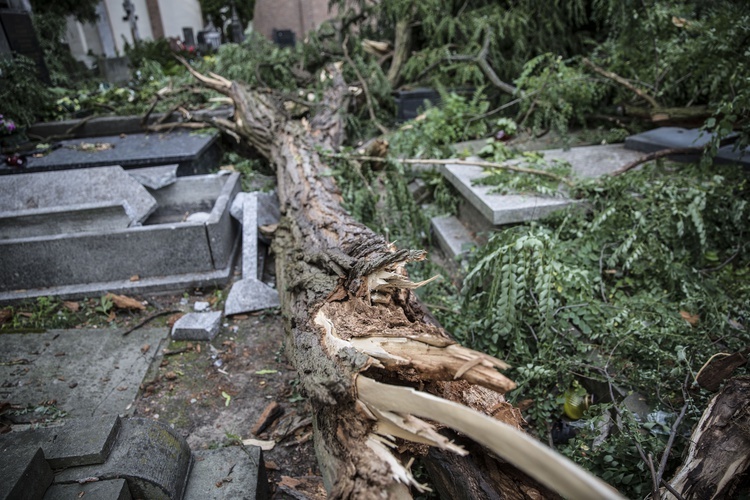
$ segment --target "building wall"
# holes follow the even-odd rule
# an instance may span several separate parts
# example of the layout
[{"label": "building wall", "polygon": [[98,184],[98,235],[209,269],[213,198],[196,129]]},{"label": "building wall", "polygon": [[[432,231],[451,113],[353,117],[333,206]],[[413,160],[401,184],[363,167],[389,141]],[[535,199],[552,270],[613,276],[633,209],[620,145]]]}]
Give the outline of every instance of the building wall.
[{"label": "building wall", "polygon": [[328,12],[328,0],[256,0],[254,11],[253,28],[267,38],[272,39],[273,30],[291,30],[295,32],[297,40],[302,40],[307,33],[316,28],[325,21],[336,16],[335,12]]},{"label": "building wall", "polygon": [[183,39],[183,27],[189,27],[193,29],[194,36],[203,29],[204,24],[201,9],[198,0],[158,0],[164,33],[164,37],[173,37]]},{"label": "building wall", "polygon": [[[116,49],[119,55],[124,55],[124,49],[126,42],[132,46],[134,42],[131,34],[130,23],[124,20],[125,12],[123,8],[122,0],[103,0],[106,6],[109,16],[109,21],[112,31]],[[142,40],[153,40],[153,34],[146,3],[146,0],[131,0],[135,8],[135,13],[138,18],[137,24],[139,35]]]},{"label": "building wall", "polygon": [[[90,66],[96,59],[88,55],[89,51],[96,55],[110,57],[124,54],[125,42],[133,44],[129,22],[122,20],[125,14],[121,0],[104,0],[96,7],[99,18],[95,23],[82,24],[71,17],[67,20],[66,39],[71,49],[72,55],[78,60],[86,62]],[[142,40],[152,40],[161,36],[183,38],[182,27],[192,27],[195,36],[203,27],[202,14],[198,0],[131,0],[136,10],[138,31]],[[154,19],[153,25],[151,21],[152,15]]]}]

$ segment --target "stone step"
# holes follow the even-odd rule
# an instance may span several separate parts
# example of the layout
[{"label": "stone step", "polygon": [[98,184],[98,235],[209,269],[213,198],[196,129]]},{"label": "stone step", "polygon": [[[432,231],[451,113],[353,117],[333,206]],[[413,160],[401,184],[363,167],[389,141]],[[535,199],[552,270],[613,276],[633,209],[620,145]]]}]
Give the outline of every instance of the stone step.
[{"label": "stone step", "polygon": [[44,500],[72,500],[82,498],[96,500],[130,500],[133,498],[130,493],[127,483],[124,479],[113,479],[80,484],[58,484],[50,486],[47,490],[44,496]]},{"label": "stone step", "polygon": [[0,500],[41,500],[44,496],[46,490],[52,482],[53,473],[45,458],[41,448],[32,449],[26,448],[15,452],[3,453],[3,458],[0,462]]},{"label": "stone step", "polygon": [[[554,212],[571,206],[575,201],[565,197],[547,197],[519,194],[503,194],[493,193],[494,187],[473,184],[478,180],[487,175],[482,167],[451,164],[443,165],[442,172],[446,179],[456,188],[473,210],[467,211],[467,215],[461,215],[462,222],[477,232],[504,225],[529,221],[542,218]],[[566,151],[561,149],[541,151],[547,160],[564,160],[571,164],[573,175],[579,177],[596,177],[605,175],[642,156],[639,152],[627,150],[620,144],[612,145],[577,147]]]},{"label": "stone step", "polygon": [[270,497],[262,451],[259,447],[253,446],[245,447],[234,446],[211,450],[203,450],[194,452],[194,465],[190,475],[183,500],[196,500],[249,499],[265,499]]},{"label": "stone step", "polygon": [[459,219],[454,216],[441,216],[431,218],[431,225],[436,242],[446,257],[455,260],[467,253],[472,247],[476,246],[476,242],[471,232],[463,225]]},{"label": "stone step", "polygon": [[108,417],[87,417],[67,420],[64,425],[54,427],[31,429],[18,432],[13,432],[0,436],[0,450],[2,450],[2,462],[13,461],[17,453],[29,453],[41,448],[47,462],[52,469],[59,469],[78,466],[100,464],[104,463],[109,456],[119,431],[121,422],[117,415]]}]

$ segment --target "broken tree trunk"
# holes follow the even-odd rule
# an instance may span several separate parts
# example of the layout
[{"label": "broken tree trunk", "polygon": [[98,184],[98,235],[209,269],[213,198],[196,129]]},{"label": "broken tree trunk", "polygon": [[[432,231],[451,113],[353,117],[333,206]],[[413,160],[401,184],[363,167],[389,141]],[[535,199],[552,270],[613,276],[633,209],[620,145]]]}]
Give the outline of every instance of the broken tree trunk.
[{"label": "broken tree trunk", "polygon": [[[277,281],[287,333],[287,354],[299,372],[301,385],[313,406],[314,441],[319,463],[329,495],[334,498],[410,498],[410,488],[422,489],[398,454],[425,453],[429,446],[463,455],[466,451],[443,436],[427,419],[459,431],[520,468],[546,486],[572,498],[619,498],[615,490],[516,429],[521,418],[511,412],[502,412],[506,423],[469,401],[472,388],[485,390],[483,399],[497,403],[516,385],[497,370],[508,367],[501,361],[460,346],[427,315],[411,290],[425,283],[412,283],[405,272],[405,264],[425,258],[424,251],[399,250],[345,212],[333,178],[323,174],[327,168],[321,150],[336,150],[344,141],[343,114],[348,100],[347,87],[335,65],[320,74],[330,82],[316,114],[309,120],[291,120],[283,114],[283,103],[268,92],[253,91],[215,75],[207,77],[189,69],[203,84],[232,98],[235,103],[234,121],[215,122],[219,127],[253,145],[275,165],[282,215],[273,244],[277,265]],[[530,487],[539,497],[549,492],[534,481]]]},{"label": "broken tree trunk", "polygon": [[733,498],[738,494],[735,490],[745,480],[750,469],[750,377],[740,377],[729,380],[720,393],[712,399],[691,437],[689,450],[682,467],[669,484],[670,488],[663,492],[662,499],[682,498],[687,500],[697,499]]}]

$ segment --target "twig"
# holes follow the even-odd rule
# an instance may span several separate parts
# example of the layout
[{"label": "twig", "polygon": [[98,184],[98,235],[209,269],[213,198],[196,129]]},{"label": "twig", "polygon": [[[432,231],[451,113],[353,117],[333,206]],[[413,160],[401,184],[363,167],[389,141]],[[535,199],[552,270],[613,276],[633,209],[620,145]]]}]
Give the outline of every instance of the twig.
[{"label": "twig", "polygon": [[68,129],[64,134],[64,136],[72,136],[74,132],[80,128],[85,124],[92,119],[96,117],[96,115],[91,115],[89,116],[84,118],[79,121]]},{"label": "twig", "polygon": [[374,111],[372,100],[369,90],[369,87],[350,56],[347,48],[348,38],[348,34],[344,40],[342,46],[344,58],[354,71],[362,87],[364,93],[369,114],[371,119],[376,126],[384,135],[389,133],[389,130],[380,123],[377,118]]},{"label": "twig", "polygon": [[662,150],[647,154],[611,173],[610,176],[615,177],[627,172],[632,169],[644,163],[658,159],[666,156],[698,154],[703,152],[704,148],[672,148]]},{"label": "twig", "polygon": [[183,311],[180,310],[168,310],[164,311],[157,312],[151,315],[140,322],[134,326],[126,330],[122,334],[122,336],[127,336],[132,332],[142,327],[154,319],[162,316],[179,313]]},{"label": "twig", "polygon": [[141,127],[145,127],[146,126],[151,115],[157,105],[160,101],[161,100],[161,96],[157,93],[155,98],[154,100],[147,111],[142,118],[140,123]]},{"label": "twig", "polygon": [[491,37],[491,29],[486,29],[482,47],[476,56],[461,55],[449,56],[446,58],[450,61],[468,61],[476,63],[484,74],[493,85],[507,93],[514,95],[518,92],[516,87],[501,80],[489,63],[487,59]]},{"label": "twig", "polygon": [[648,452],[647,457],[647,463],[650,472],[652,476],[652,496],[653,500],[659,500],[659,487],[658,489],[659,482],[657,478],[657,474],[654,468],[652,454]]},{"label": "twig", "polygon": [[451,165],[478,166],[486,168],[496,168],[546,177],[561,183],[563,183],[570,187],[575,186],[571,180],[548,171],[521,167],[504,163],[496,163],[478,160],[442,159],[414,159],[386,158],[366,156],[358,156],[344,155],[333,153],[324,153],[326,156],[345,159],[365,161],[373,161],[382,162],[393,161],[406,164],[422,164]]},{"label": "twig", "polygon": [[733,261],[736,257],[740,255],[745,246],[745,245],[738,247],[736,252],[723,262],[717,266],[712,268],[707,268],[699,270],[702,274],[706,274],[718,271],[725,267]]},{"label": "twig", "polygon": [[157,132],[164,130],[171,130],[175,128],[179,128],[198,129],[209,127],[210,125],[206,123],[200,122],[169,122],[171,123],[155,124],[148,127],[147,128],[148,131]]},{"label": "twig", "polygon": [[633,92],[645,100],[654,108],[660,108],[659,103],[651,96],[641,89],[638,88],[624,78],[612,72],[606,70],[597,65],[587,58],[583,58],[582,62],[587,66],[597,73],[620,84]]},{"label": "twig", "polygon": [[661,485],[667,489],[677,500],[684,500],[686,499],[667,482],[662,479],[661,481]]},{"label": "twig", "polygon": [[686,389],[688,382],[689,382],[691,373],[689,371],[682,386],[682,391],[685,402],[678,417],[673,424],[665,449],[664,449],[657,474],[656,480],[657,484],[661,482],[667,464],[667,460],[672,446],[677,433],[678,428],[689,406],[689,401]]},{"label": "twig", "polygon": [[608,303],[604,281],[602,274],[603,274],[603,259],[604,253],[606,249],[615,245],[612,243],[604,244],[600,253],[599,263],[600,275],[600,292],[604,303]]}]

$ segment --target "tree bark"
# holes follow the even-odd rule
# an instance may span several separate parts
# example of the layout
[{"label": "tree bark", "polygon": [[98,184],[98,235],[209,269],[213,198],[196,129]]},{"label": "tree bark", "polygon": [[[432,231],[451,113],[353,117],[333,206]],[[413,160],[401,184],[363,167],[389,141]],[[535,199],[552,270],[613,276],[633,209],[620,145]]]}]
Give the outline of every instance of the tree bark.
[{"label": "tree bark", "polygon": [[[479,441],[506,460],[521,463],[527,472],[546,485],[574,498],[619,498],[612,489],[517,430],[522,420],[517,412],[506,411],[496,415],[476,401],[495,402],[493,409],[504,402],[502,394],[516,385],[497,370],[507,368],[504,362],[460,346],[427,315],[411,290],[423,284],[410,282],[404,265],[425,258],[424,251],[399,250],[346,213],[341,206],[341,196],[332,177],[322,174],[327,168],[321,150],[337,150],[344,138],[343,111],[348,103],[348,88],[334,64],[320,76],[330,82],[317,113],[308,121],[288,119],[272,94],[253,91],[215,75],[205,76],[188,67],[203,84],[232,98],[235,103],[234,122],[215,122],[218,126],[255,146],[275,166],[282,217],[273,242],[277,265],[277,282],[287,334],[287,355],[299,373],[301,386],[313,406],[314,443],[325,485],[331,498],[410,498],[410,488],[423,489],[392,448],[423,455],[428,445],[460,454],[467,452],[437,432],[438,428],[422,418],[445,424]],[[542,497],[551,493],[536,483],[531,487]],[[499,436],[510,439],[506,449]],[[482,398],[471,396],[481,389]]]},{"label": "tree bark", "polygon": [[395,27],[394,47],[393,55],[388,73],[387,78],[392,88],[396,89],[401,79],[401,71],[411,51],[412,27],[411,28],[412,18],[398,20]]},{"label": "tree bark", "polygon": [[[683,465],[669,484],[673,490],[686,500],[697,499],[733,498],[738,494],[736,490],[747,477],[750,466],[750,377],[740,377],[729,380],[723,389],[710,403],[690,439],[691,444]],[[666,489],[661,497],[665,500],[679,498]]]}]

